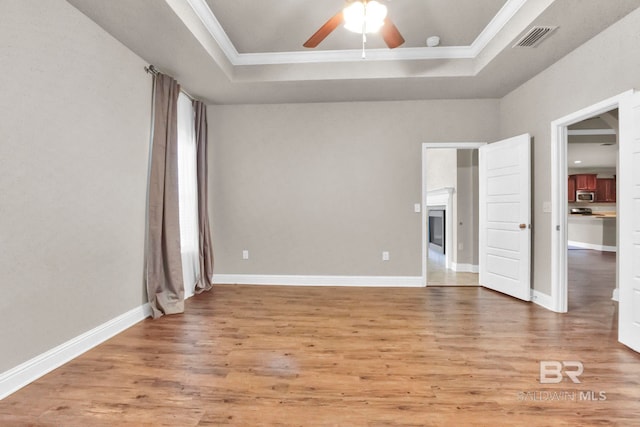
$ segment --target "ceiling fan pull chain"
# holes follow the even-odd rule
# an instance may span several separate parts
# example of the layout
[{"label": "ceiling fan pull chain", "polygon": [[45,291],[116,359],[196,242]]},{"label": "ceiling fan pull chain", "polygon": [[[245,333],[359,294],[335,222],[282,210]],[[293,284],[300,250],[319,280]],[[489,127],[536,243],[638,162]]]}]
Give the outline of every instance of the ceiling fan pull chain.
[{"label": "ceiling fan pull chain", "polygon": [[365,33],[363,33],[362,42],[362,59],[366,59],[365,46],[366,41],[366,37]]},{"label": "ceiling fan pull chain", "polygon": [[364,9],[364,13],[362,25],[362,59],[366,59],[365,47],[366,41],[366,0],[364,2],[365,7]]}]

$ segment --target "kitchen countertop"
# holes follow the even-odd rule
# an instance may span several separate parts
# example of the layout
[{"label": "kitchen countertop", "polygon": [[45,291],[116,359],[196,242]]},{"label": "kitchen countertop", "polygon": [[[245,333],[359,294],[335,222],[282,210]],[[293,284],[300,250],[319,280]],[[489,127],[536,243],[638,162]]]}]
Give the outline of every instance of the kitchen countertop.
[{"label": "kitchen countertop", "polygon": [[615,212],[607,212],[603,211],[601,212],[594,212],[594,213],[590,215],[576,214],[569,214],[569,218],[573,218],[598,219],[611,218],[615,219],[617,217],[617,213]]}]

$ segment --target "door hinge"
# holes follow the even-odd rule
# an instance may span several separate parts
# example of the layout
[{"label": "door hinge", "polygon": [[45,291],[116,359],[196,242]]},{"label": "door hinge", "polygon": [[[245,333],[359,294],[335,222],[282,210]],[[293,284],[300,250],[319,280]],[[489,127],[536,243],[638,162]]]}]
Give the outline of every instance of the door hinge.
[{"label": "door hinge", "polygon": [[560,231],[560,225],[556,225],[556,231]]}]

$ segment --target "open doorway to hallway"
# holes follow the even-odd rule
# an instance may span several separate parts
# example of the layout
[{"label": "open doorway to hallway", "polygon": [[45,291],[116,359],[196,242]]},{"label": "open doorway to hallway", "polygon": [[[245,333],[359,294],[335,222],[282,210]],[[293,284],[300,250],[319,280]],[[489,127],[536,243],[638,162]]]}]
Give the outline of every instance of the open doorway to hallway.
[{"label": "open doorway to hallway", "polygon": [[634,250],[640,247],[640,228],[637,220],[640,216],[640,175],[634,172],[638,170],[640,147],[640,123],[638,119],[640,110],[640,92],[628,90],[551,122],[552,167],[551,212],[555,224],[551,234],[551,309],[558,312],[568,312],[568,247],[567,170],[568,127],[592,117],[618,109],[617,159],[616,186],[616,279],[617,284],[612,299],[618,302],[617,312],[618,322],[618,341],[635,351],[640,352],[640,324],[636,316],[640,311],[640,299],[634,298],[640,291],[637,268],[640,263],[639,251]]},{"label": "open doorway to hallway", "polygon": [[612,325],[617,329],[617,304],[611,300],[617,288],[616,272],[617,234],[617,206],[616,181],[618,174],[618,108],[567,126],[567,170],[568,182],[567,189],[569,218],[567,222],[568,310],[583,312],[587,315],[593,312],[610,312]]},{"label": "open doorway to hallway", "polygon": [[478,215],[479,211],[478,196],[478,148],[427,148],[424,166],[426,195],[425,235],[426,281],[428,286],[478,286]]}]

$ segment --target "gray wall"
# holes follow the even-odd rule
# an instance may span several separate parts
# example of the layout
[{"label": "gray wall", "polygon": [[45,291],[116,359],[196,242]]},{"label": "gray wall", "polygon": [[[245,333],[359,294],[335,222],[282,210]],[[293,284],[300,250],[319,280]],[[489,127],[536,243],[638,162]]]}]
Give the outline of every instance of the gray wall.
[{"label": "gray wall", "polygon": [[[421,276],[421,215],[413,212],[413,205],[421,200],[421,142],[495,141],[498,128],[498,102],[494,100],[437,100],[431,101],[276,105],[209,106],[211,219],[216,261],[216,274],[259,274]],[[243,248],[250,251],[250,259],[243,262],[241,258]],[[382,250],[390,251],[390,261],[382,262]]]},{"label": "gray wall", "polygon": [[3,0],[0,4],[0,16],[7,17],[0,26],[0,235],[2,297],[0,301],[0,373],[89,330],[143,303],[143,257],[151,82],[143,70],[144,62],[63,0]]},{"label": "gray wall", "polygon": [[432,149],[427,149],[425,162],[427,186],[427,191],[439,190],[446,187],[457,188],[457,148],[434,148]]},{"label": "gray wall", "polygon": [[503,138],[527,132],[531,133],[534,139],[533,147],[534,167],[533,171],[534,187],[533,193],[534,289],[550,295],[551,214],[542,212],[542,202],[551,200],[551,136],[550,125],[552,121],[632,88],[640,89],[640,8],[581,46],[529,81],[503,98],[500,103],[500,133]]}]

